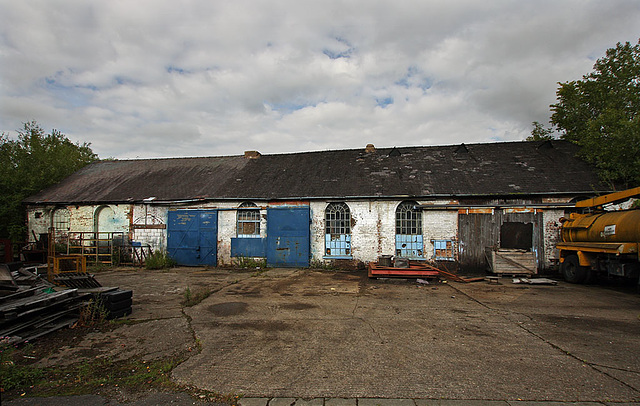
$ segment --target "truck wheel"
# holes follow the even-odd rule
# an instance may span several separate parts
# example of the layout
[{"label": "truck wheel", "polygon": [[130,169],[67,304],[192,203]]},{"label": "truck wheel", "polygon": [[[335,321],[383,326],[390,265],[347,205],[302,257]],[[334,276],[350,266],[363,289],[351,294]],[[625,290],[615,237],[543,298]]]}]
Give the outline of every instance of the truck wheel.
[{"label": "truck wheel", "polygon": [[583,283],[587,276],[587,269],[579,265],[579,261],[577,255],[571,255],[567,256],[562,264],[561,269],[562,275],[565,280],[570,283]]}]

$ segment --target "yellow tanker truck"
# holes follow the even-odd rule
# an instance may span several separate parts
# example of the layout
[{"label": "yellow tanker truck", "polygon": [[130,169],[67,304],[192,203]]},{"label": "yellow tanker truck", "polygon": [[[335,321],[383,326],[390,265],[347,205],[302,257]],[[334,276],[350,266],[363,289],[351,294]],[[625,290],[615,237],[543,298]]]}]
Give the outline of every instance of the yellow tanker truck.
[{"label": "yellow tanker truck", "polygon": [[584,283],[592,281],[600,272],[614,277],[637,278],[640,274],[640,209],[609,211],[604,210],[605,205],[618,203],[640,194],[640,187],[577,202],[575,206],[584,210],[587,213],[571,213],[569,218],[560,218],[562,224],[561,235],[562,242],[555,245],[559,251],[560,265],[560,271],[565,280],[572,283]]}]

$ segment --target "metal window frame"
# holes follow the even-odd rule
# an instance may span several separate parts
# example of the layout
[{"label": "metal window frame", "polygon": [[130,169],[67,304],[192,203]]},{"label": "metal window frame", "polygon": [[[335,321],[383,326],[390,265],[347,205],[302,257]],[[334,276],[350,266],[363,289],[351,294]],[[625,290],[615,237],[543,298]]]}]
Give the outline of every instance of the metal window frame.
[{"label": "metal window frame", "polygon": [[[236,230],[237,238],[260,238],[260,232],[261,228],[260,225],[261,221],[260,210],[255,204],[249,202],[245,202],[237,209]],[[253,233],[246,233],[247,229],[249,225],[253,225]]]},{"label": "metal window frame", "polygon": [[333,202],[328,204],[325,210],[325,254],[324,258],[343,258],[348,259],[352,258],[351,245],[351,214],[349,206],[344,202]]},{"label": "metal window frame", "polygon": [[[70,231],[70,211],[66,208],[58,208],[53,211],[51,220],[52,226],[55,230],[66,231]],[[64,225],[64,227],[60,226]]]},{"label": "metal window frame", "polygon": [[416,209],[417,203],[415,202],[401,202],[396,209],[396,235],[422,235],[422,211]]},{"label": "metal window frame", "polygon": [[396,221],[395,250],[396,256],[420,260],[424,259],[424,248],[422,222],[422,211],[417,208],[418,204],[414,201],[405,201],[400,203],[396,209]]}]

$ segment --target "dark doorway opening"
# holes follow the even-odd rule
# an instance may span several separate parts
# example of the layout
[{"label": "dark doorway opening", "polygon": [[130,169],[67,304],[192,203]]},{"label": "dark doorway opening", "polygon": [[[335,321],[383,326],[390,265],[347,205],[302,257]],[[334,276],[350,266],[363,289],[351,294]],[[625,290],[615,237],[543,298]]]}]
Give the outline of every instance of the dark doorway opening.
[{"label": "dark doorway opening", "polygon": [[500,232],[500,248],[507,249],[522,249],[530,252],[532,248],[533,223],[511,222],[504,222],[501,227]]}]

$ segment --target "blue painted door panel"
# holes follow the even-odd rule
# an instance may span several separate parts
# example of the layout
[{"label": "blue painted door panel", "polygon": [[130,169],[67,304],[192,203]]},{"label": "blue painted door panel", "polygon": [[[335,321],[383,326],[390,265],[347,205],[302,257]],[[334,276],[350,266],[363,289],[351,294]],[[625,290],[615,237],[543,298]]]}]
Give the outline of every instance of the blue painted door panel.
[{"label": "blue painted door panel", "polygon": [[273,267],[309,267],[310,239],[310,211],[309,207],[285,207],[283,208],[269,208],[267,211],[267,265]]},{"label": "blue painted door panel", "polygon": [[167,249],[169,256],[175,260],[179,265],[193,266],[204,265],[217,266],[217,210],[177,210],[168,212],[168,234]]},{"label": "blue painted door panel", "polygon": [[262,258],[266,257],[267,244],[266,243],[266,238],[231,238],[231,257],[258,257]]}]

